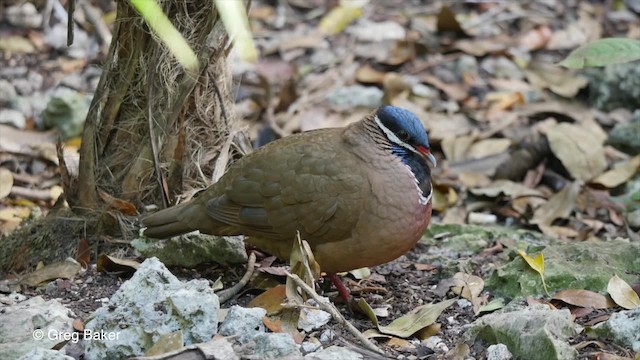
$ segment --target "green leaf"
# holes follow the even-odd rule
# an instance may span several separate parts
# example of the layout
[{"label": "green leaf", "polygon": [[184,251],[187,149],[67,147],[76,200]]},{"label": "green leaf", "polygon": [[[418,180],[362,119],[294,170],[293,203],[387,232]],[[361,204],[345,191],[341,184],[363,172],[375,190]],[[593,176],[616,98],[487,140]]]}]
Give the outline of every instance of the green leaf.
[{"label": "green leaf", "polygon": [[157,35],[181,64],[184,67],[193,73],[197,73],[200,66],[196,55],[180,32],[175,28],[156,1],[142,0],[130,0],[130,2],[136,10],[144,19],[148,25]]},{"label": "green leaf", "polygon": [[596,67],[634,61],[640,59],[640,40],[621,38],[607,38],[594,41],[581,46],[573,51],[562,61],[558,64],[570,68],[579,69],[587,67]]}]

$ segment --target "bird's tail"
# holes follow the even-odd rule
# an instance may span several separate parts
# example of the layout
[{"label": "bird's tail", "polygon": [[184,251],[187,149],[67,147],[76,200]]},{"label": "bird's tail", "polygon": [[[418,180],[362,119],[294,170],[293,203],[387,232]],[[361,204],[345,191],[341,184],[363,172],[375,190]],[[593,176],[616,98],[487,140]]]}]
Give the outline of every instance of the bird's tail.
[{"label": "bird's tail", "polygon": [[144,231],[144,235],[151,238],[167,238],[183,234],[194,230],[187,224],[179,220],[179,215],[184,211],[183,206],[176,206],[161,210],[157,212],[147,216],[142,219],[142,223],[146,228]]}]

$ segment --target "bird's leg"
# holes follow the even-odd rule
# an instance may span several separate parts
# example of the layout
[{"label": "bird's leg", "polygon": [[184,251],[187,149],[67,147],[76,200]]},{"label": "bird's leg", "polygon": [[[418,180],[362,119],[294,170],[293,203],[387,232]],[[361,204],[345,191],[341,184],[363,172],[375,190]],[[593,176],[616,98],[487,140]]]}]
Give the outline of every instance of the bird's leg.
[{"label": "bird's leg", "polygon": [[328,273],[327,276],[331,281],[334,285],[345,302],[346,304],[350,304],[351,295],[350,295],[349,291],[343,283],[339,276],[337,274],[333,273]]}]

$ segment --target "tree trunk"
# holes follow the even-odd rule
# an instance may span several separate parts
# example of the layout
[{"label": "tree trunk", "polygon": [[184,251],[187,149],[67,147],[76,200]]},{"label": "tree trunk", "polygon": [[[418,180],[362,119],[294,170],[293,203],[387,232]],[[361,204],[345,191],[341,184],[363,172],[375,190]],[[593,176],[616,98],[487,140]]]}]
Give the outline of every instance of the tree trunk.
[{"label": "tree trunk", "polygon": [[19,270],[27,268],[42,260],[49,262],[74,255],[80,238],[85,238],[95,245],[103,234],[129,238],[136,232],[136,212],[149,203],[168,207],[180,193],[189,196],[209,184],[222,174],[236,142],[241,144],[237,149],[246,150],[240,136],[230,128],[234,122],[230,75],[227,68],[228,37],[212,1],[188,0],[159,0],[164,12],[196,53],[200,62],[200,72],[192,77],[177,62],[174,57],[150,30],[128,1],[118,1],[115,31],[99,84],[93,99],[83,132],[78,175],[73,174],[62,164],[62,178],[67,202],[73,211],[52,211],[45,221],[37,221],[16,232],[4,245],[10,244],[9,249],[0,259],[0,270]]}]

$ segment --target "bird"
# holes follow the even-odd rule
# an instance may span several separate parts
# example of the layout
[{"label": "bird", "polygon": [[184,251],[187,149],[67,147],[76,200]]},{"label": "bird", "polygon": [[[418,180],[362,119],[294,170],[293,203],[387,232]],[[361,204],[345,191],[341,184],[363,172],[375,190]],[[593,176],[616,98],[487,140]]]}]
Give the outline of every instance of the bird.
[{"label": "bird", "polygon": [[416,115],[402,108],[385,104],[359,120],[344,127],[318,129],[290,135],[269,143],[242,157],[232,164],[218,181],[187,202],[161,210],[142,218],[145,236],[151,238],[167,238],[198,230],[203,233],[222,236],[243,235],[250,244],[283,260],[288,260],[296,234],[307,241],[321,270],[327,274],[346,301],[350,294],[335,273],[387,263],[405,254],[417,243],[430,222],[432,209],[432,189],[430,164],[436,166],[424,125]]}]

